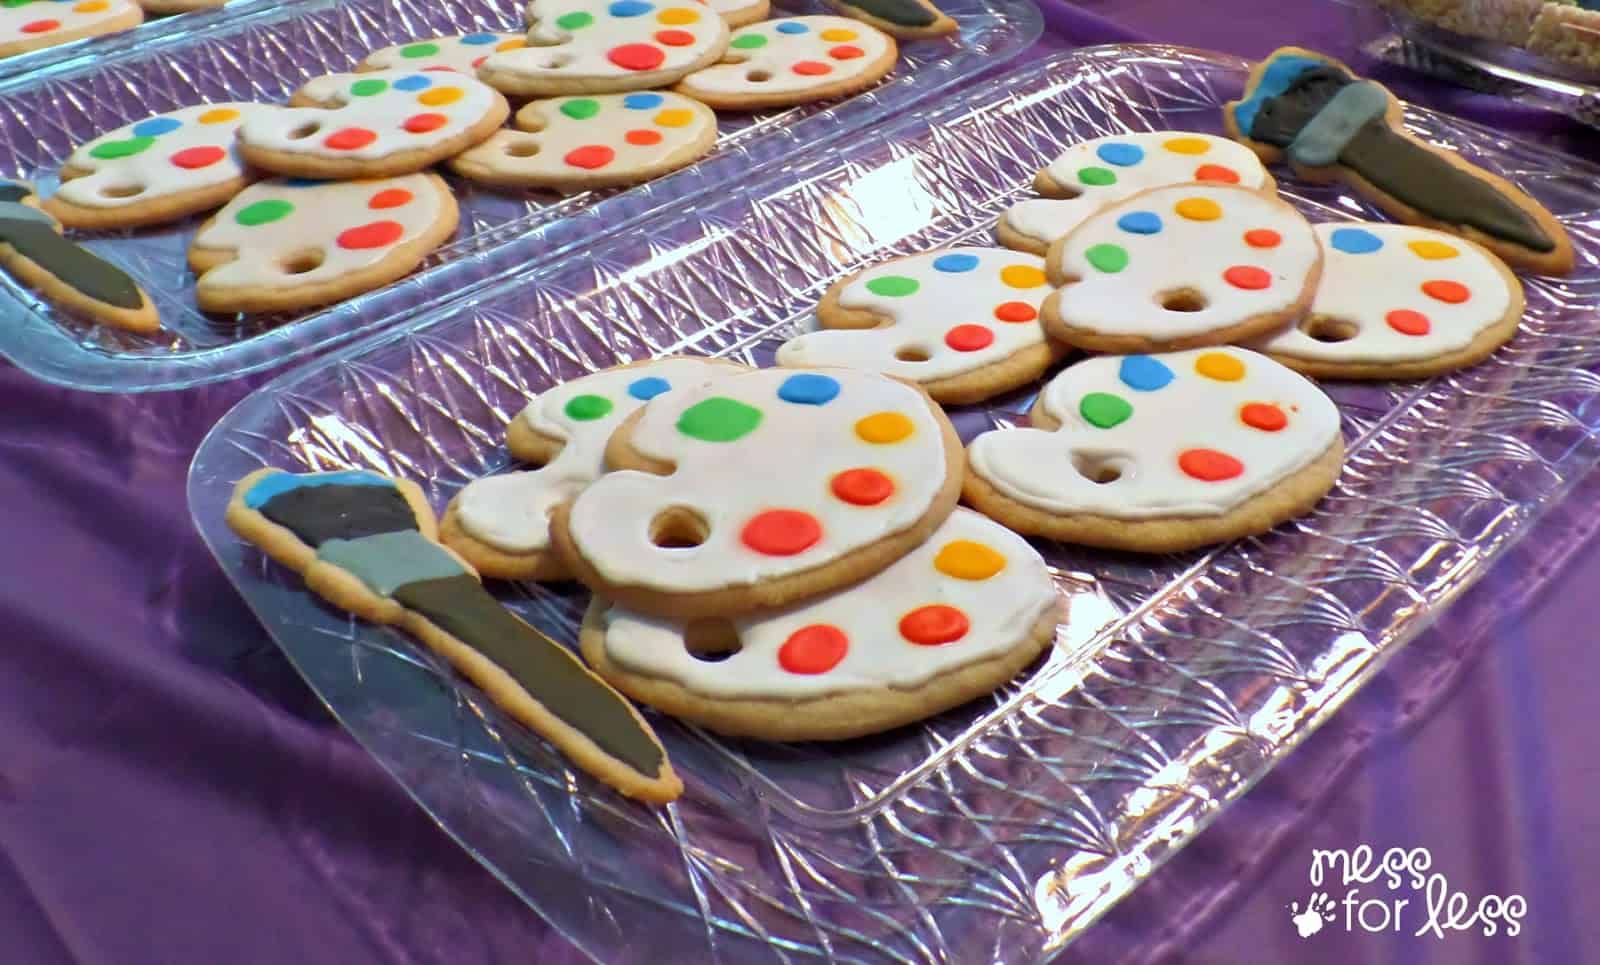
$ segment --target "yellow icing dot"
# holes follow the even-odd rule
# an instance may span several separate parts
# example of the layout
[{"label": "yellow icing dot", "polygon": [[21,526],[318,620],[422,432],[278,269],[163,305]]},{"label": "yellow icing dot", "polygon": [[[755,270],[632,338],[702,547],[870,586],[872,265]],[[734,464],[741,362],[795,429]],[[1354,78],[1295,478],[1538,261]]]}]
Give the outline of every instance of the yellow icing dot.
[{"label": "yellow icing dot", "polygon": [[79,3],[73,7],[74,12],[87,13],[91,13],[100,12],[108,9],[109,3],[105,0],[86,0],[83,2]]},{"label": "yellow icing dot", "polygon": [[877,444],[887,444],[902,441],[913,433],[914,425],[910,418],[899,412],[878,412],[863,418],[855,424],[855,431],[859,438],[867,442]]},{"label": "yellow icing dot", "polygon": [[1208,152],[1211,146],[1206,140],[1196,137],[1179,137],[1167,140],[1163,143],[1163,147],[1170,152],[1186,155],[1200,155]]},{"label": "yellow icing dot", "polygon": [[427,106],[441,106],[450,104],[460,100],[464,96],[462,89],[451,87],[441,87],[427,90],[418,95],[418,101]]},{"label": "yellow icing dot", "polygon": [[1176,213],[1185,219],[1197,221],[1209,221],[1216,220],[1221,217],[1222,211],[1219,205],[1211,199],[1200,197],[1191,197],[1179,201],[1175,207]]},{"label": "yellow icing dot", "polygon": [[830,42],[847,42],[856,39],[858,35],[855,31],[839,28],[833,28],[822,31],[820,34],[821,39]]},{"label": "yellow icing dot", "polygon": [[1035,267],[1022,265],[1010,265],[1001,270],[1001,280],[1008,286],[1021,289],[1033,288],[1046,284],[1047,278],[1043,270]]},{"label": "yellow icing dot", "polygon": [[[237,119],[240,115],[237,110],[229,108],[217,108],[203,113],[197,120],[203,124],[214,124],[225,123]],[[90,0],[90,2],[98,2],[98,0]]]},{"label": "yellow icing dot", "polygon": [[1004,556],[989,546],[969,540],[955,540],[942,547],[934,561],[935,568],[941,573],[958,579],[978,581],[988,579],[1001,571],[1006,563]]},{"label": "yellow icing dot", "polygon": [[526,47],[526,40],[521,38],[509,39],[499,44],[495,48],[496,51],[506,51],[520,49]]},{"label": "yellow icing dot", "polygon": [[1459,256],[1459,250],[1450,244],[1434,240],[1419,240],[1408,243],[1408,247],[1421,258],[1429,260],[1436,260],[1453,258]]},{"label": "yellow icing dot", "polygon": [[667,25],[684,25],[696,23],[700,18],[699,14],[693,10],[682,8],[669,8],[658,14],[657,19],[660,23]]},{"label": "yellow icing dot", "polygon": [[1221,352],[1208,352],[1196,358],[1195,369],[1198,374],[1214,380],[1231,382],[1241,380],[1245,374],[1245,366],[1238,358]]},{"label": "yellow icing dot", "polygon": [[688,109],[670,109],[661,111],[655,116],[654,121],[657,125],[672,128],[684,127],[690,124],[694,118],[694,112]]}]

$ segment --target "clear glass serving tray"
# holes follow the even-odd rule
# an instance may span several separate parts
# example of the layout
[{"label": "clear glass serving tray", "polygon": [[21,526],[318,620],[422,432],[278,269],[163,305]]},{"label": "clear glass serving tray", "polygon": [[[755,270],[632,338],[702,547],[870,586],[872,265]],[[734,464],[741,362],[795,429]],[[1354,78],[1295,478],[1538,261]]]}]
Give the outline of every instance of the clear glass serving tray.
[{"label": "clear glass serving tray", "polygon": [[[0,275],[0,352],[40,378],[77,388],[123,392],[187,387],[270,367],[498,282],[506,273],[551,260],[621,230],[652,211],[693,206],[694,199],[752,177],[766,164],[790,161],[861,125],[904,113],[911,105],[1000,64],[1035,41],[1043,24],[1033,0],[954,0],[945,7],[962,28],[955,36],[904,44],[899,63],[885,83],[847,100],[747,116],[723,115],[718,147],[698,164],[645,185],[573,195],[490,190],[448,175],[462,207],[461,229],[408,278],[331,307],[293,314],[228,317],[202,314],[195,305],[194,276],[186,266],[186,249],[203,216],[161,228],[82,235],[88,246],[138,277],[159,307],[164,327],[156,336],[142,336],[68,317]],[[350,68],[372,49],[427,35],[523,28],[521,4],[487,0],[311,0],[107,56],[89,55],[0,85],[0,175],[33,180],[45,195],[55,189],[59,166],[76,144],[142,116],[204,101],[251,100],[282,102],[308,78]],[[820,0],[781,1],[782,11],[820,11]]]},{"label": "clear glass serving tray", "polygon": [[[232,483],[263,464],[295,469],[364,466],[418,480],[439,508],[468,479],[507,468],[502,428],[532,394],[566,378],[623,360],[677,351],[765,361],[782,338],[801,329],[828,283],[896,253],[988,240],[995,219],[1054,155],[1074,141],[1123,130],[1220,129],[1220,104],[1239,95],[1249,64],[1230,57],[1161,45],[1085,49],[1020,67],[921,115],[904,116],[807,160],[595,245],[588,259],[532,269],[264,386],[226,416],[197,451],[188,492],[197,527],[251,607],[335,714],[451,835],[580,947],[607,960],[692,963],[786,961],[1005,962],[1041,960],[1064,946],[1273,766],[1472,581],[1600,458],[1600,317],[1595,316],[1600,246],[1592,220],[1600,169],[1438,113],[1409,109],[1412,128],[1521,182],[1565,220],[1580,250],[1570,279],[1529,279],[1525,330],[1487,363],[1454,377],[1400,385],[1333,385],[1351,452],[1341,483],[1311,516],[1262,537],[1177,557],[1143,558],[1042,544],[1071,610],[1052,654],[994,697],[881,737],[827,746],[728,741],[655,716],[688,790],[671,808],[636,807],[568,768],[423,649],[315,603],[296,577],[239,543],[221,521]],[[494,591],[533,622],[570,643],[586,597],[579,589],[499,584]],[[1314,219],[1373,215],[1372,208],[1336,186],[1311,187],[1285,177],[1282,191]],[[963,435],[1020,421],[1032,394],[954,412]]]}]

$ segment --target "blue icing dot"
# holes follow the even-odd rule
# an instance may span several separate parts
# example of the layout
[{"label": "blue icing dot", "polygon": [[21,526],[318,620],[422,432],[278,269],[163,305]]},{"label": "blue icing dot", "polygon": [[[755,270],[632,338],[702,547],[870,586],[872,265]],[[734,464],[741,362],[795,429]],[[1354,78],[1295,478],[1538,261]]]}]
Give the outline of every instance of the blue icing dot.
[{"label": "blue icing dot", "polygon": [[1173,372],[1164,364],[1153,357],[1142,355],[1125,356],[1120,365],[1119,376],[1123,383],[1133,389],[1146,392],[1159,390],[1171,382],[1174,377]]},{"label": "blue icing dot", "polygon": [[1379,237],[1367,230],[1358,228],[1339,228],[1332,233],[1330,241],[1334,248],[1342,252],[1353,254],[1365,254],[1380,250],[1383,246],[1383,242]]},{"label": "blue icing dot", "polygon": [[172,118],[157,117],[149,119],[136,124],[132,129],[133,135],[143,137],[153,137],[163,135],[178,129],[182,126],[181,122]]},{"label": "blue icing dot", "polygon": [[421,74],[417,74],[404,77],[394,81],[393,86],[397,89],[407,91],[417,91],[426,89],[432,85],[431,79]]},{"label": "blue icing dot", "polygon": [[607,7],[611,16],[621,18],[629,18],[644,15],[653,9],[653,4],[639,0],[618,0]]},{"label": "blue icing dot", "polygon": [[1096,152],[1098,157],[1107,163],[1122,167],[1128,167],[1140,163],[1144,157],[1143,149],[1133,144],[1117,142],[1100,145]]},{"label": "blue icing dot", "polygon": [[975,255],[960,253],[944,254],[933,261],[933,267],[938,271],[948,273],[962,273],[971,271],[979,266],[979,258]]},{"label": "blue icing dot", "polygon": [[499,39],[495,34],[487,33],[475,33],[462,36],[459,42],[469,45],[485,45],[494,43]]},{"label": "blue icing dot", "polygon": [[833,378],[823,375],[811,373],[798,373],[787,378],[778,390],[779,399],[796,404],[821,406],[833,400],[841,390],[840,384]]},{"label": "blue icing dot", "polygon": [[278,495],[295,489],[331,485],[360,485],[393,488],[394,484],[391,480],[373,473],[359,470],[350,470],[311,474],[297,474],[285,472],[277,472],[260,479],[245,493],[243,502],[250,508],[258,509]]},{"label": "blue icing dot", "polygon": [[799,34],[808,32],[809,28],[805,24],[791,21],[778,24],[775,29],[780,33],[791,34]]},{"label": "blue icing dot", "polygon": [[1116,225],[1122,230],[1133,234],[1150,235],[1158,233],[1164,228],[1162,221],[1158,214],[1148,211],[1136,211],[1125,214],[1119,219]]},{"label": "blue icing dot", "polygon": [[627,391],[633,397],[640,400],[647,401],[670,390],[670,384],[666,379],[653,376],[648,376],[637,379],[630,384]]},{"label": "blue icing dot", "polygon": [[660,106],[664,101],[663,95],[653,93],[633,93],[625,96],[623,103],[626,108],[637,110],[649,110]]}]

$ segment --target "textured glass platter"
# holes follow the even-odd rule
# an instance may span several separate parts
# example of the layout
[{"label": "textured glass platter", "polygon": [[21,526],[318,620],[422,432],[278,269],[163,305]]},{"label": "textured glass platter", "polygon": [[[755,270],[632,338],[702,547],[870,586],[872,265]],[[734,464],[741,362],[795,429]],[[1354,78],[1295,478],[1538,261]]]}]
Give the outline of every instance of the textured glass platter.
[{"label": "textured glass platter", "polygon": [[[225,570],[291,660],[351,732],[460,843],[580,947],[605,960],[664,962],[1005,962],[1041,960],[1065,945],[1271,768],[1600,461],[1600,366],[1598,169],[1439,114],[1409,110],[1414,131],[1480,160],[1536,193],[1573,231],[1580,267],[1569,280],[1530,279],[1524,331],[1488,362],[1459,376],[1403,385],[1332,385],[1351,452],[1340,484],[1312,515],[1265,536],[1183,556],[1144,559],[1042,543],[1070,611],[1054,652],[994,697],[881,737],[827,746],[728,741],[652,716],[688,788],[669,809],[636,807],[570,770],[423,649],[315,603],[294,576],[240,543],[221,522],[232,483],[263,464],[298,470],[367,467],[417,480],[439,509],[466,480],[507,467],[502,428],[535,392],[588,370],[669,351],[767,361],[778,341],[808,325],[810,310],[831,280],[889,256],[957,243],[988,243],[995,219],[1062,148],[1083,138],[1136,129],[1220,130],[1219,106],[1240,92],[1249,65],[1233,58],[1165,46],[1087,49],[1020,67],[921,116],[909,116],[640,231],[600,242],[582,264],[544,265],[268,384],[226,415],[197,452],[188,489],[194,520]],[[533,622],[570,644],[586,597],[579,589],[499,584],[494,592]],[[1283,177],[1282,192],[1315,221],[1372,214],[1335,186],[1311,187]],[[963,434],[1021,423],[1032,393],[952,412]]]},{"label": "textured glass platter", "polygon": [[[658,210],[691,206],[695,199],[749,177],[764,165],[793,158],[865,123],[903,113],[910,105],[997,65],[1031,44],[1043,27],[1033,0],[956,0],[945,7],[962,28],[952,37],[906,43],[893,73],[877,87],[849,99],[751,115],[722,114],[718,146],[710,156],[682,171],[638,187],[572,194],[492,191],[447,174],[461,207],[461,228],[410,277],[340,304],[290,315],[216,316],[198,311],[186,251],[204,216],[153,229],[77,234],[88,246],[135,275],[156,302],[164,323],[161,333],[146,337],[88,323],[59,312],[0,275],[0,352],[39,377],[72,387],[119,392],[177,388],[224,379],[276,365],[496,282],[509,271],[552,260]],[[350,68],[372,50],[421,36],[523,29],[522,4],[503,0],[439,3],[432,0],[311,0],[108,55],[87,55],[0,84],[0,176],[32,180],[44,196],[56,189],[59,166],[75,145],[143,116],[205,101],[251,100],[282,104],[306,79]],[[775,5],[774,15],[822,10],[818,0]]]}]

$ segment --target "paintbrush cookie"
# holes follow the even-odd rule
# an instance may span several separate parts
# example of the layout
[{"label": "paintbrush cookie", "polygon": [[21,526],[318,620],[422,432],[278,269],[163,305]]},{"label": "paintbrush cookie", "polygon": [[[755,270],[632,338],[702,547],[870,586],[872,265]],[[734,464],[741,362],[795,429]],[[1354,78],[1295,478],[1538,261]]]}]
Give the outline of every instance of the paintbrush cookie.
[{"label": "paintbrush cookie", "polygon": [[576,766],[627,795],[652,803],[674,800],[683,788],[655,734],[629,702],[588,670],[569,650],[516,617],[483,588],[470,567],[435,540],[435,523],[421,490],[413,483],[363,471],[296,474],[262,468],[239,481],[230,500],[225,519],[234,532],[278,562],[302,574],[309,589],[336,606],[375,623],[397,626],[445,659],[507,713],[549,741]]},{"label": "paintbrush cookie", "polygon": [[1227,138],[1198,133],[1169,131],[1107,136],[1075,144],[1038,173],[1033,185],[1045,198],[1022,201],[1008,210],[999,223],[996,235],[1008,247],[1043,255],[1053,241],[1064,236],[1099,209],[1150,188],[1193,182],[1232,184],[1263,191],[1275,190],[1275,184],[1255,153]]},{"label": "paintbrush cookie", "polygon": [[200,276],[195,290],[201,310],[216,312],[262,312],[300,309],[337,301],[381,286],[406,275],[454,233],[458,217],[457,203],[446,185],[436,174],[426,173],[383,179],[324,182],[277,178],[258,182],[239,194],[199,230],[189,252],[189,264]]},{"label": "paintbrush cookie", "polygon": [[702,385],[719,376],[746,371],[744,366],[713,359],[669,358],[630,364],[588,375],[548,390],[527,406],[508,426],[507,443],[514,457],[539,468],[486,477],[468,484],[453,498],[441,521],[442,540],[487,576],[510,579],[556,580],[569,576],[559,556],[551,549],[548,516],[558,504],[568,501],[605,473],[606,443],[623,420],[651,400],[681,388]]},{"label": "paintbrush cookie", "polygon": [[735,31],[723,62],[687,76],[675,89],[716,109],[751,110],[793,105],[849,95],[872,86],[892,69],[898,52],[894,38],[867,24],[838,16],[799,16],[755,23]]},{"label": "paintbrush cookie", "polygon": [[935,400],[947,404],[974,403],[1035,380],[1064,353],[1064,347],[1046,338],[1039,317],[1040,304],[1050,292],[1041,258],[1002,249],[956,248],[897,258],[848,277],[831,287],[816,310],[822,330],[793,338],[777,350],[777,363],[785,367],[842,366],[880,372],[920,384]]},{"label": "paintbrush cookie", "polygon": [[528,7],[530,25],[527,48],[494,54],[478,69],[478,76],[497,89],[519,97],[546,97],[571,94],[621,92],[666,86],[722,57],[728,42],[728,26],[721,17],[698,0],[533,0]]},{"label": "paintbrush cookie", "polygon": [[1043,559],[1025,540],[970,510],[957,509],[926,542],[870,580],[781,611],[720,621],[679,622],[635,613],[597,597],[592,603],[580,638],[585,659],[600,675],[629,696],[672,715],[729,735],[780,740],[831,740],[858,737],[914,722],[989,693],[1011,679],[1053,641],[1060,612],[1058,594]]},{"label": "paintbrush cookie", "polygon": [[1312,301],[1323,256],[1311,227],[1293,207],[1275,197],[1233,185],[1193,184],[1151,189],[1101,209],[1051,247],[1047,261],[1052,282],[1064,286],[1043,303],[1046,334],[1085,350],[1103,352],[1146,352],[1225,343],[1265,334],[1300,316]]},{"label": "paintbrush cookie", "polygon": [[6,57],[91,36],[121,31],[140,24],[144,18],[143,8],[132,0],[8,0],[0,6],[0,58]]},{"label": "paintbrush cookie", "polygon": [[373,51],[354,69],[361,71],[395,70],[418,71],[452,71],[473,76],[491,53],[520,49],[527,45],[523,34],[479,32],[461,35],[426,38]]},{"label": "paintbrush cookie", "polygon": [[326,75],[312,80],[296,92],[289,109],[247,118],[238,133],[242,155],[248,163],[273,173],[312,178],[386,177],[417,172],[481,142],[504,123],[510,110],[502,94],[473,78],[453,72],[391,71]]},{"label": "paintbrush cookie", "polygon": [[1323,275],[1307,318],[1250,344],[1294,369],[1316,377],[1389,379],[1423,377],[1468,366],[1482,360],[1515,334],[1525,304],[1521,283],[1499,259],[1477,244],[1449,234],[1411,226],[1376,223],[1333,223],[1314,226],[1325,253]]},{"label": "paintbrush cookie", "polygon": [[842,14],[865,22],[880,30],[902,39],[913,39],[945,35],[957,31],[958,25],[928,0],[831,0],[831,5]]},{"label": "paintbrush cookie", "polygon": [[552,189],[571,192],[642,182],[672,172],[700,158],[715,146],[718,120],[709,107],[678,94],[652,91],[539,100],[526,105],[516,114],[517,131],[498,131],[483,143],[451,160],[450,167],[467,178],[496,186]]},{"label": "paintbrush cookie", "polygon": [[1144,552],[1174,552],[1258,533],[1309,511],[1334,484],[1344,457],[1335,403],[1306,378],[1258,353],[1231,347],[1154,355],[1098,356],[1071,365],[1048,384],[1031,411],[1032,428],[988,431],[971,442],[965,496],[969,504],[1017,532],[1089,545]]},{"label": "paintbrush cookie", "polygon": [[552,515],[551,535],[570,571],[597,593],[636,610],[684,619],[729,615],[788,604],[840,588],[877,573],[921,543],[949,515],[960,492],[961,446],[945,414],[917,387],[876,374],[844,369],[807,371],[768,369],[733,375],[654,399],[623,423],[609,443],[606,463],[617,470],[599,479]]}]

